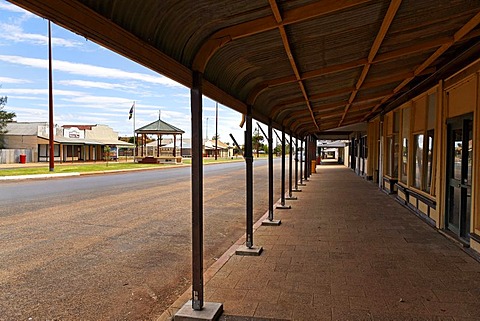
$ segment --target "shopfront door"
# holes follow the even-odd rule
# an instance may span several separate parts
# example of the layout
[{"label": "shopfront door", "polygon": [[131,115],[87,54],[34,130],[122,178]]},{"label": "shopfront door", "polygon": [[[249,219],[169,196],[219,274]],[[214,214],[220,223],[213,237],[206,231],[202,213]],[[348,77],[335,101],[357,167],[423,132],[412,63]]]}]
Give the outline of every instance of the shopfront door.
[{"label": "shopfront door", "polygon": [[469,242],[471,210],[472,172],[473,150],[472,127],[473,123],[472,119],[472,115],[466,115],[448,120],[447,125],[448,131],[447,162],[447,181],[446,228],[455,234],[465,242]]}]

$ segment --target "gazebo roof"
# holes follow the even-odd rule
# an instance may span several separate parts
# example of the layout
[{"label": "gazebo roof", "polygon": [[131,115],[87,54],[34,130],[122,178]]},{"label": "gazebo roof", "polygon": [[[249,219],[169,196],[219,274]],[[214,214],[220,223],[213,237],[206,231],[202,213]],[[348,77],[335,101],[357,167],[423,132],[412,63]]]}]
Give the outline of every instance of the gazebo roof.
[{"label": "gazebo roof", "polygon": [[153,122],[147,125],[135,130],[135,133],[144,134],[181,134],[185,133],[184,131],[178,128],[159,119],[159,120]]}]

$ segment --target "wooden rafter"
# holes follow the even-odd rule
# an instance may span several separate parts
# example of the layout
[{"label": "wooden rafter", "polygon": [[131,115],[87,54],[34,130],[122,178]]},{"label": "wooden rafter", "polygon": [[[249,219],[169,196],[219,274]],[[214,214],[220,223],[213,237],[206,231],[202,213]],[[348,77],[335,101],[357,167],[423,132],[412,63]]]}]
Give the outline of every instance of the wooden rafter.
[{"label": "wooden rafter", "polygon": [[[363,84],[362,89],[370,89],[387,84],[397,82],[414,75],[413,72],[402,73],[390,75],[386,77],[379,77],[371,80]],[[345,88],[341,88],[327,92],[323,92],[311,95],[309,98],[311,102],[314,101],[326,98],[331,98],[337,96],[345,95],[350,93],[356,88],[352,87],[347,87]],[[284,109],[293,104],[297,104],[303,102],[304,98],[297,97],[283,102],[277,105],[272,108],[270,113],[270,117],[274,118]],[[391,93],[390,89],[389,91],[385,91],[372,95],[368,95],[369,99],[376,99],[378,100]],[[345,103],[343,99],[340,104],[346,104],[349,102],[347,100]],[[433,69],[428,71],[432,73]]]},{"label": "wooden rafter", "polygon": [[363,119],[364,121],[369,117],[383,104],[391,98],[402,89],[415,78],[415,77],[423,72],[445,52],[452,46],[461,40],[480,23],[480,12],[479,12],[472,18],[454,34],[452,41],[448,43],[443,45],[439,48],[429,57],[421,64],[414,70],[414,75],[409,77],[405,78],[403,82],[395,88],[391,94],[383,98],[381,102],[374,107]]},{"label": "wooden rafter", "polygon": [[192,69],[203,73],[210,59],[216,51],[229,42],[235,40],[275,29],[279,27],[300,22],[314,18],[371,1],[372,0],[324,0],[297,8],[284,12],[282,21],[278,24],[276,17],[269,16],[250,21],[222,29],[216,32],[203,44],[195,57],[192,65]]},{"label": "wooden rafter", "polygon": [[300,73],[298,69],[297,64],[293,55],[285,29],[284,25],[282,25],[282,17],[278,7],[275,0],[269,0],[270,5],[273,13],[278,24],[278,29],[280,33],[283,45],[291,66],[299,86],[306,104],[311,116],[313,122],[319,131],[319,127],[315,119],[315,118],[306,89],[301,78]]},{"label": "wooden rafter", "polygon": [[[375,64],[414,54],[422,53],[452,42],[452,37],[441,37],[443,38],[436,39],[383,53],[376,55],[372,63]],[[302,80],[312,79],[318,77],[328,74],[347,70],[364,66],[367,62],[367,59],[363,58],[348,62],[324,67],[306,72],[301,75]],[[287,76],[266,81],[259,84],[249,95],[247,102],[248,104],[253,105],[260,93],[269,88],[277,86],[296,82],[296,76]],[[464,37],[463,40],[480,36],[480,30],[476,31],[473,31]]]},{"label": "wooden rafter", "polygon": [[[340,119],[344,107],[347,101],[343,100],[338,102],[323,105],[319,108],[314,109],[315,119],[316,117],[317,122],[325,115],[337,114]],[[359,106],[368,104],[368,106],[361,107],[366,109],[370,108],[376,105],[378,100],[380,100],[385,96],[391,93],[391,91],[385,91],[379,94],[365,96],[355,102],[352,106]],[[306,115],[305,111],[298,111],[296,112],[292,112],[288,117],[297,119],[295,118],[301,117]],[[281,112],[287,112],[293,108],[291,107],[286,107],[275,114],[275,118],[280,116]]]},{"label": "wooden rafter", "polygon": [[379,31],[374,41],[367,58],[367,64],[365,64],[360,77],[358,80],[354,90],[353,90],[348,103],[345,107],[345,110],[338,125],[339,128],[341,126],[358,92],[362,86],[364,82],[369,70],[372,63],[379,50],[381,45],[392,22],[401,4],[402,0],[392,0],[390,4],[381,26]]}]

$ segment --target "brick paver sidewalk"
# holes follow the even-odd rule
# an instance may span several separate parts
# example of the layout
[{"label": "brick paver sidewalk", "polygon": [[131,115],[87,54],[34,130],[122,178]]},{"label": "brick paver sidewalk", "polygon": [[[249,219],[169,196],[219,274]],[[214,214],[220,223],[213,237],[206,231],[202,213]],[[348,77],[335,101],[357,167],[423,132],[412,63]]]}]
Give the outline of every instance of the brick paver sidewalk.
[{"label": "brick paver sidewalk", "polygon": [[447,239],[419,219],[389,196],[383,193],[373,184],[365,181],[343,166],[320,166],[301,193],[297,193],[298,200],[289,202],[292,206],[291,210],[275,211],[275,218],[282,219],[282,226],[261,226],[255,233],[254,243],[264,247],[264,251],[260,257],[242,257],[233,255],[226,263],[206,284],[206,301],[223,302],[225,311],[222,320],[255,320],[264,318],[298,320],[480,320],[480,264]]}]

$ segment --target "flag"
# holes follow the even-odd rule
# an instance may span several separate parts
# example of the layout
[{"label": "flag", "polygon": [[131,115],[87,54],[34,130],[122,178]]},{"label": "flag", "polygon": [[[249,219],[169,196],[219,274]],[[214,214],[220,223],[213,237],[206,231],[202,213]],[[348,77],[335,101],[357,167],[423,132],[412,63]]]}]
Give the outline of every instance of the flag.
[{"label": "flag", "polygon": [[134,102],[129,112],[129,117],[128,119],[130,120],[132,118],[134,110],[135,104],[135,102]]}]

